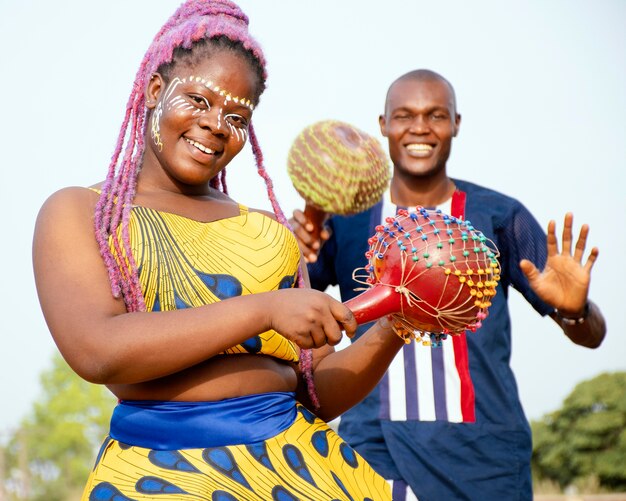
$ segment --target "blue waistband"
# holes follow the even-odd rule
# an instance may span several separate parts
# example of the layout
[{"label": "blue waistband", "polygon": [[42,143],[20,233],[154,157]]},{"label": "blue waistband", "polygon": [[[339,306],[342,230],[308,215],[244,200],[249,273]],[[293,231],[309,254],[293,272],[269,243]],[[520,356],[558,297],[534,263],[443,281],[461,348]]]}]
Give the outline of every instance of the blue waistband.
[{"label": "blue waistband", "polygon": [[114,409],[110,426],[110,436],[124,444],[159,450],[170,450],[212,447],[242,444],[250,444],[268,439],[287,429],[296,419],[296,407],[295,392],[272,392],[267,393],[233,398],[219,401],[203,402],[151,401],[123,400]]}]

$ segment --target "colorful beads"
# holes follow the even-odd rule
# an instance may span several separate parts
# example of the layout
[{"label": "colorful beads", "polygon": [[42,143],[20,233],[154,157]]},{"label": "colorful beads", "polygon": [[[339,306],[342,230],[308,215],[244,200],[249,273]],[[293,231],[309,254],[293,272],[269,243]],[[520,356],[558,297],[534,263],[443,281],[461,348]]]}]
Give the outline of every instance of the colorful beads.
[{"label": "colorful beads", "polygon": [[[430,211],[419,207],[414,211],[399,212],[395,218],[387,217],[385,225],[377,225],[377,237],[369,240],[370,249],[366,255],[371,264],[364,269],[369,273],[370,284],[387,283],[387,279],[379,277],[392,267],[403,266],[398,292],[402,291],[403,311],[411,311],[412,301],[419,303],[421,310],[412,319],[431,316],[429,322],[435,322],[427,329],[406,324],[401,337],[406,340],[414,339],[432,347],[439,346],[447,334],[456,334],[465,330],[476,330],[484,319],[500,278],[497,248],[490,248],[490,242],[482,233],[476,232],[469,222],[447,216],[440,212]],[[412,284],[423,279],[422,283],[413,293]]]}]

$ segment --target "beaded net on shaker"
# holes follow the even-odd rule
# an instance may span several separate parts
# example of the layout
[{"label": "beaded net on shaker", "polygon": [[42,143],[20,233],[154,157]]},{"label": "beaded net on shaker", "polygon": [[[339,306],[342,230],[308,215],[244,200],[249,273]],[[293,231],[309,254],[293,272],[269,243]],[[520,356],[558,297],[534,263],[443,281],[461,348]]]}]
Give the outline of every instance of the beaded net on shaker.
[{"label": "beaded net on shaker", "polygon": [[380,198],[389,183],[390,173],[388,158],[378,140],[350,124],[335,120],[325,120],[313,124],[302,130],[291,146],[287,162],[288,173],[296,190],[312,206],[327,213],[347,215],[363,211],[375,204]]},{"label": "beaded net on shaker", "polygon": [[368,240],[370,247],[365,255],[369,262],[366,267],[354,271],[355,279],[371,287],[361,297],[375,288],[385,287],[394,290],[388,305],[380,304],[379,308],[397,310],[383,314],[391,314],[394,324],[394,330],[408,343],[412,339],[419,339],[425,345],[439,346],[448,334],[459,334],[467,330],[474,331],[479,328],[486,317],[500,277],[499,252],[493,243],[472,226],[471,222],[446,215],[439,210],[429,210],[419,206],[414,211],[400,210],[395,218],[387,217],[385,225],[376,226],[376,234]]}]

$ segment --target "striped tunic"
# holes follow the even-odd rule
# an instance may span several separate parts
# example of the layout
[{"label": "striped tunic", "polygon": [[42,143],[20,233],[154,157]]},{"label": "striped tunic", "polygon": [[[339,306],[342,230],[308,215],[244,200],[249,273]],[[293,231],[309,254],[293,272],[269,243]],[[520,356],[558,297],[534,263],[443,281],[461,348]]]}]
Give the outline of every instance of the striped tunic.
[{"label": "striped tunic", "polygon": [[[364,401],[343,415],[339,427],[340,434],[364,456],[377,471],[387,478],[407,482],[421,501],[448,499],[532,499],[530,468],[531,444],[530,429],[519,399],[516,382],[510,366],[511,344],[511,328],[507,302],[509,287],[515,288],[543,316],[553,310],[536,297],[519,267],[519,261],[525,257],[542,269],[546,259],[545,233],[531,214],[519,201],[489,189],[464,181],[454,180],[457,189],[466,195],[464,214],[459,214],[451,205],[439,207],[445,212],[462,215],[496,245],[500,252],[501,279],[488,316],[479,331],[445,340],[442,349],[409,344],[397,356],[381,382]],[[367,239],[375,233],[374,228],[397,208],[386,198],[369,210],[353,216],[335,216],[330,221],[332,237],[322,248],[317,262],[308,268],[312,287],[323,290],[330,285],[339,285],[343,301],[355,297],[358,285],[352,278],[353,270],[366,265]]]}]

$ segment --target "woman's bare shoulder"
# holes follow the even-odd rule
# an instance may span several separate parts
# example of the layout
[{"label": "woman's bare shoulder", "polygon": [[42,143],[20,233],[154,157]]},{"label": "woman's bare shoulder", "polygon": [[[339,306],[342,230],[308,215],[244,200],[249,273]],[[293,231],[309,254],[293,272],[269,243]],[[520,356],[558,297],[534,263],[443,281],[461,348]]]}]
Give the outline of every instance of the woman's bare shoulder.
[{"label": "woman's bare shoulder", "polygon": [[56,230],[67,231],[71,231],[77,228],[93,227],[93,219],[95,207],[99,198],[99,193],[89,188],[73,186],[60,189],[52,194],[46,199],[41,208],[37,217],[36,228],[36,234],[42,230],[51,226]]},{"label": "woman's bare shoulder", "polygon": [[71,209],[75,210],[81,208],[94,210],[99,197],[99,190],[94,186],[89,188],[77,186],[65,187],[51,194],[44,203],[42,207],[42,211],[65,209]]}]

